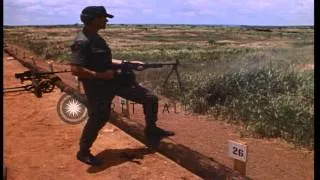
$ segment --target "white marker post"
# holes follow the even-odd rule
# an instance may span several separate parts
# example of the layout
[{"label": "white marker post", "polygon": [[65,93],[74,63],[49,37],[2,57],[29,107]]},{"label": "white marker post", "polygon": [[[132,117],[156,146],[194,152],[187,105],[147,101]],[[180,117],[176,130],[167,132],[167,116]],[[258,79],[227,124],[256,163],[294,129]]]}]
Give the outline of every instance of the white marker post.
[{"label": "white marker post", "polygon": [[246,167],[248,152],[248,148],[245,142],[237,142],[229,140],[228,143],[228,155],[229,157],[234,159],[234,164],[233,168],[234,170],[239,172],[242,176],[245,176],[246,174]]}]

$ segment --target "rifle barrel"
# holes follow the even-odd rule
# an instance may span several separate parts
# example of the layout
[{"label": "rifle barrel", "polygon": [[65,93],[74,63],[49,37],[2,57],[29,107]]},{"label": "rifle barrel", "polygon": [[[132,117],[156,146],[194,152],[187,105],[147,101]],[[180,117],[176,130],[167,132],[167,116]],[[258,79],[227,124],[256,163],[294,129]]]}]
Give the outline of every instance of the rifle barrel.
[{"label": "rifle barrel", "polygon": [[35,73],[36,74],[52,74],[61,73],[72,72],[69,70],[64,70],[62,71],[47,72],[43,72]]},{"label": "rifle barrel", "polygon": [[177,65],[177,63],[173,62],[157,63],[151,63],[149,62],[144,64],[149,65]]}]

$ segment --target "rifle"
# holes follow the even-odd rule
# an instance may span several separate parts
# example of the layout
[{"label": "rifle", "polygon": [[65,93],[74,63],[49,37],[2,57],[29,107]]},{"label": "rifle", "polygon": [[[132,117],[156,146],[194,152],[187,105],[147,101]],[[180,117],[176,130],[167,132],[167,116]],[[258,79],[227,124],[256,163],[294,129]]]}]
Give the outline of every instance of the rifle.
[{"label": "rifle", "polygon": [[55,82],[62,79],[58,77],[51,78],[50,75],[61,73],[71,72],[72,71],[65,70],[63,71],[46,72],[26,71],[22,73],[15,73],[15,77],[16,79],[20,79],[21,84],[23,84],[25,80],[26,81],[31,81],[31,84],[30,84],[23,86],[9,88],[5,88],[3,92],[5,93],[12,92],[26,91],[30,91],[34,93],[36,97],[41,98],[43,93],[48,93],[52,92],[55,87],[54,82]]},{"label": "rifle", "polygon": [[147,63],[143,64],[135,63],[129,61],[125,61],[120,64],[112,64],[111,67],[113,69],[120,69],[125,71],[128,70],[139,70],[137,69],[140,65],[141,66],[145,69],[152,68],[162,68],[164,66],[168,66],[172,65],[174,66],[178,65],[178,62],[174,62],[158,63]]},{"label": "rifle", "polygon": [[164,87],[167,82],[173,71],[175,71],[177,76],[178,81],[180,90],[182,90],[182,87],[180,77],[178,70],[178,65],[180,64],[178,60],[177,60],[174,62],[154,63],[147,63],[143,64],[135,63],[129,61],[125,61],[120,64],[113,64],[111,65],[111,69],[120,70],[122,70],[116,74],[116,79],[118,79],[122,85],[131,85],[135,83],[136,81],[135,75],[133,71],[134,70],[140,71],[138,69],[139,65],[143,67],[143,70],[150,68],[161,68],[165,66],[172,66],[172,68],[170,72],[164,82],[163,85]]}]

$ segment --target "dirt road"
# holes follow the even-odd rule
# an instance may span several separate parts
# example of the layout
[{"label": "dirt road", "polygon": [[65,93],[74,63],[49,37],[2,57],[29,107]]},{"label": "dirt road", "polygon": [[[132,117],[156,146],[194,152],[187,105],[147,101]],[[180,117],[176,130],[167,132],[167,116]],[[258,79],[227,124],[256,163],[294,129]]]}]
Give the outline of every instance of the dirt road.
[{"label": "dirt road", "polygon": [[[149,149],[111,124],[107,124],[100,133],[99,136],[92,149],[93,153],[98,155],[104,162],[103,166],[98,168],[93,168],[81,163],[75,159],[75,155],[78,149],[78,141],[84,124],[74,125],[65,124],[61,121],[56,112],[57,101],[62,94],[58,89],[54,93],[44,95],[41,99],[36,98],[33,94],[27,93],[9,93],[4,95],[4,161],[8,169],[8,179],[13,180],[17,180],[32,179],[36,180],[49,179],[55,180],[60,179],[123,179],[192,179],[199,179],[198,177],[159,154]],[[14,73],[27,70],[16,61],[4,56],[4,87],[12,87],[21,85],[19,81],[14,78]]]}]

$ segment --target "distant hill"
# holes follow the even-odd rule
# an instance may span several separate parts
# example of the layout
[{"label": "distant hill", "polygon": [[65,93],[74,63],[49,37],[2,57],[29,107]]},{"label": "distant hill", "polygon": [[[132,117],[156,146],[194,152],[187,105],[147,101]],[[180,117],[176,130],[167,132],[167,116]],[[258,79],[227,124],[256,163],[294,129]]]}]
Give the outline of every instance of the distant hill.
[{"label": "distant hill", "polygon": [[72,24],[68,25],[69,24],[65,25],[16,25],[18,26],[10,25],[5,25],[2,27],[6,28],[10,28],[25,27],[43,28],[59,28],[63,27],[67,28],[78,27],[83,27],[83,24]]}]

